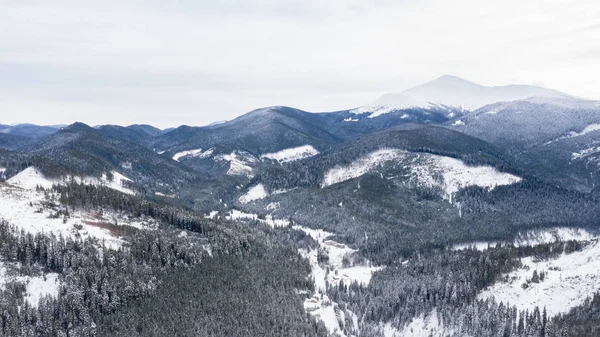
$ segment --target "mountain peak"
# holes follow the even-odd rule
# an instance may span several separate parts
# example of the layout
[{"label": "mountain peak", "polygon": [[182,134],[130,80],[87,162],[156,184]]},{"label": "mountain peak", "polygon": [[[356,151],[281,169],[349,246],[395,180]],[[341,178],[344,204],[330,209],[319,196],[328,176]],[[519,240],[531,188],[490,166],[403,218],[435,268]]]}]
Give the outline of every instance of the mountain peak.
[{"label": "mountain peak", "polygon": [[475,85],[479,86],[479,85],[472,82],[464,79],[460,77],[454,75],[450,75],[446,74],[448,75],[443,75],[427,83],[441,83],[439,82],[448,83],[459,83]]},{"label": "mountain peak", "polygon": [[572,96],[550,89],[535,86],[525,85],[487,86],[480,85],[453,75],[444,75],[436,79],[400,92],[385,94],[371,104],[354,110],[355,113],[370,113],[372,118],[388,112],[412,108],[448,108],[474,110],[493,103],[520,100],[532,97],[563,98]]},{"label": "mountain peak", "polygon": [[84,123],[80,122],[76,122],[72,124],[60,130],[60,131],[65,132],[79,132],[94,131],[94,129],[90,126]]}]

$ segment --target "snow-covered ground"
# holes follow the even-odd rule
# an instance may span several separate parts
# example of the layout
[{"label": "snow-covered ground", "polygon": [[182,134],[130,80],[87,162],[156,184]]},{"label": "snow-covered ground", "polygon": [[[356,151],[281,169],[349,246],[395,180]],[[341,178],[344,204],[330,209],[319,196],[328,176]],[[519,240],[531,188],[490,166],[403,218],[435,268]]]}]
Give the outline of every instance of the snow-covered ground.
[{"label": "snow-covered ground", "polygon": [[30,189],[34,189],[38,186],[45,188],[51,188],[55,181],[45,178],[43,174],[39,170],[34,167],[29,167],[7,180],[7,183],[15,185],[23,188]]},{"label": "snow-covered ground", "polygon": [[582,151],[572,153],[572,160],[582,159],[594,154],[600,152],[600,146],[595,145],[588,148],[581,150]]},{"label": "snow-covered ground", "polygon": [[428,315],[423,315],[416,317],[401,330],[395,328],[389,323],[382,325],[381,329],[383,333],[384,337],[443,337],[453,335],[453,331],[444,327],[439,320],[437,316],[437,312],[434,310]]},{"label": "snow-covered ground", "polygon": [[40,299],[43,297],[48,295],[56,297],[59,292],[60,282],[58,279],[58,274],[54,273],[47,273],[42,276],[37,276],[33,277],[29,276],[21,276],[9,275],[6,263],[0,261],[0,288],[5,290],[5,284],[12,281],[20,282],[26,285],[26,291],[23,298],[33,307],[37,307]]},{"label": "snow-covered ground", "polygon": [[[286,227],[291,223],[287,220],[281,219],[274,219],[271,215],[267,215],[264,219],[260,219],[257,214],[246,213],[233,209],[225,218],[229,220],[252,220],[257,221],[272,227],[275,228],[282,227]],[[210,213],[213,214],[213,212]]]},{"label": "snow-covered ground", "polygon": [[[511,243],[516,246],[533,246],[541,244],[554,243],[554,242],[575,240],[576,241],[589,241],[598,238],[598,236],[589,232],[586,229],[562,227],[555,227],[555,228],[531,230],[526,232],[518,233],[515,239]],[[484,250],[489,248],[487,247],[494,247],[499,244],[503,245],[509,242],[491,241],[479,241],[477,242],[462,243],[453,246],[452,249],[457,250],[472,248],[479,250]]]},{"label": "snow-covered ground", "polygon": [[394,149],[380,149],[356,160],[347,166],[337,166],[326,172],[322,183],[320,187],[325,187],[359,177],[378,166],[388,161],[399,160],[403,158],[407,155],[407,152]]},{"label": "snow-covered ground", "polygon": [[[321,320],[332,334],[336,333],[342,336],[347,336],[342,332],[343,328],[339,323],[344,321],[344,313],[340,311],[340,318],[336,313],[335,307],[339,306],[325,295],[327,288],[327,283],[334,285],[338,283],[342,280],[347,284],[355,281],[362,284],[367,285],[372,277],[372,273],[380,269],[379,267],[371,267],[367,261],[367,265],[344,267],[343,262],[345,257],[351,261],[351,257],[356,251],[344,245],[331,240],[326,239],[334,234],[320,229],[313,229],[295,225],[294,229],[301,230],[318,242],[320,249],[323,249],[329,258],[329,263],[325,268],[318,263],[318,249],[308,250],[300,250],[300,254],[309,260],[311,267],[311,276],[315,282],[316,294],[305,301],[305,309],[314,316]],[[358,318],[353,314],[352,321],[354,325],[354,329],[358,331]],[[312,298],[317,298],[317,303],[311,303]]]},{"label": "snow-covered ground", "polygon": [[480,186],[491,190],[497,186],[508,185],[521,181],[520,177],[511,174],[500,172],[490,166],[468,166],[461,160],[449,157],[423,153],[414,153],[396,149],[380,149],[356,160],[348,166],[338,166],[331,169],[326,173],[321,186],[325,187],[358,177],[388,162],[394,162],[404,166],[410,173],[409,180],[429,187],[439,187],[443,189],[444,193],[443,197],[452,202],[453,195],[461,189],[470,186]]},{"label": "snow-covered ground", "polygon": [[215,156],[215,160],[219,160],[226,161],[230,163],[230,167],[227,173],[228,175],[239,176],[246,176],[250,178],[254,176],[253,170],[250,164],[257,162],[257,159],[249,153],[235,151],[230,154],[223,155],[219,155]]},{"label": "snow-covered ground", "polygon": [[196,149],[179,152],[175,154],[174,155],[172,158],[173,160],[178,161],[182,158],[190,156],[191,157],[196,156],[202,153],[202,149],[200,148],[198,149]]},{"label": "snow-covered ground", "polygon": [[[301,226],[295,225],[293,229],[301,230],[319,243],[320,248],[326,252],[329,258],[328,268],[333,271],[320,282],[324,285],[326,280],[332,284],[336,284],[341,280],[348,284],[355,281],[364,285],[368,284],[374,272],[381,269],[380,267],[372,267],[368,261],[365,265],[351,266],[344,266],[344,257],[350,262],[352,262],[352,255],[358,251],[353,249],[345,245],[328,239],[326,239],[334,234],[320,229],[313,229]],[[313,269],[320,269],[318,265]],[[314,251],[315,255],[318,252]]]},{"label": "snow-covered ground", "polygon": [[37,307],[40,299],[45,296],[49,295],[55,297],[59,294],[60,282],[58,279],[58,274],[54,273],[48,273],[43,276],[31,277],[19,277],[18,280],[26,284],[26,293],[24,298],[28,301],[31,306]]},{"label": "snow-covered ground", "polygon": [[[498,302],[508,303],[517,306],[520,310],[524,309],[533,310],[537,305],[541,309],[545,307],[550,316],[567,312],[572,308],[581,304],[589,296],[600,290],[600,244],[595,240],[581,251],[568,254],[562,254],[557,258],[544,261],[540,261],[532,257],[522,258],[523,267],[508,274],[509,282],[499,282],[486,289],[477,296],[481,299],[492,297]],[[532,278],[534,271],[546,273],[544,280],[537,283],[529,282],[527,288],[522,287]]]},{"label": "snow-covered ground", "polygon": [[[350,312],[336,311],[338,305],[327,297],[327,284],[335,285],[342,281],[347,284],[354,282],[366,285],[370,282],[373,273],[381,268],[371,266],[368,261],[362,265],[352,265],[352,255],[357,252],[343,244],[326,239],[334,234],[321,229],[313,229],[296,225],[292,228],[303,231],[319,243],[319,249],[301,250],[298,252],[311,263],[311,277],[314,281],[316,290],[304,303],[305,310],[323,322],[331,334],[337,334],[344,337],[343,328],[340,324],[346,320],[344,316],[347,312],[352,315],[351,320],[354,326],[354,330],[358,330],[359,325],[357,316]],[[236,210],[232,210],[225,217],[230,220],[253,220],[261,222],[275,228],[280,227],[286,227],[290,225],[289,220],[273,219],[271,215],[267,215],[265,219],[259,219],[257,214],[246,213]],[[318,263],[319,250],[325,252],[329,257],[327,266],[323,266]],[[348,261],[348,265],[344,266],[344,260]],[[271,208],[278,207],[273,204]]]},{"label": "snow-covered ground", "polygon": [[238,200],[243,204],[249,203],[250,202],[256,200],[262,199],[268,196],[268,193],[265,188],[263,184],[257,184],[249,189],[247,193],[241,196]]},{"label": "snow-covered ground", "polygon": [[269,159],[278,161],[280,163],[284,163],[299,160],[317,155],[319,152],[311,145],[304,145],[298,147],[285,149],[278,152],[273,153],[269,153],[261,155],[261,159]]},{"label": "snow-covered ground", "polygon": [[26,189],[34,190],[38,186],[48,189],[55,185],[65,184],[72,181],[89,185],[99,186],[103,186],[128,194],[135,194],[132,190],[124,186],[126,182],[131,182],[131,180],[118,172],[112,170],[112,179],[109,179],[107,175],[103,174],[101,178],[89,177],[66,176],[61,178],[46,178],[36,167],[29,167],[7,180],[7,183]]},{"label": "snow-covered ground", "polygon": [[566,138],[570,138],[582,136],[591,133],[591,132],[600,131],[600,124],[595,123],[593,124],[587,125],[584,129],[579,132],[571,131],[566,137]]},{"label": "snow-covered ground", "polygon": [[179,152],[175,154],[172,158],[173,160],[178,161],[181,159],[186,158],[198,157],[199,158],[207,158],[211,156],[215,150],[211,149],[204,151],[200,148],[199,149],[195,149]]},{"label": "snow-covered ground", "polygon": [[152,219],[141,219],[130,217],[124,214],[120,214],[104,212],[103,214],[80,212],[81,211],[70,212],[70,216],[65,219],[61,217],[54,219],[49,216],[56,211],[42,205],[45,201],[44,193],[4,184],[0,184],[0,218],[4,219],[10,223],[30,233],[44,232],[67,237],[93,237],[104,241],[109,248],[118,248],[123,241],[117,237],[108,229],[113,225],[125,225],[141,229],[149,229],[156,228],[157,224]]}]

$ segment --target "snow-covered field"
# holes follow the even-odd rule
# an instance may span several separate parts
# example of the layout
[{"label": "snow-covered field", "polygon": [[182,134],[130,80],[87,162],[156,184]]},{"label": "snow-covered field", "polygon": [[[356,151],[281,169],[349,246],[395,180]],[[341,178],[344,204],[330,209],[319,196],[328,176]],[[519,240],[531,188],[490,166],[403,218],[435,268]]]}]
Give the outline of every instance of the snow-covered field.
[{"label": "snow-covered field", "polygon": [[30,189],[35,189],[37,185],[46,188],[51,188],[55,182],[49,179],[45,178],[39,170],[34,167],[29,167],[7,180],[7,183],[15,185],[23,188]]},{"label": "snow-covered field", "polygon": [[238,200],[243,204],[249,203],[250,202],[256,200],[262,199],[268,196],[268,193],[265,188],[263,184],[257,184],[249,189],[247,193],[241,196]]},{"label": "snow-covered field", "polygon": [[285,149],[278,152],[273,153],[269,153],[261,155],[261,158],[264,158],[279,161],[277,162],[284,163],[299,160],[317,155],[319,152],[311,145],[304,145],[298,147]]},{"label": "snow-covered field", "polygon": [[107,175],[103,174],[101,178],[87,177],[66,176],[58,179],[54,179],[46,178],[36,167],[29,167],[7,180],[7,183],[26,189],[34,190],[38,186],[48,189],[52,187],[52,185],[60,185],[72,181],[89,185],[99,186],[103,186],[128,194],[135,194],[132,190],[125,187],[125,183],[132,180],[115,171],[111,171],[112,179],[109,179]]},{"label": "snow-covered field", "polygon": [[[540,261],[528,256],[522,259],[523,267],[508,274],[509,282],[499,282],[485,290],[477,297],[481,299],[493,297],[496,301],[516,305],[520,310],[525,309],[532,310],[536,306],[546,309],[549,315],[554,315],[567,312],[572,308],[581,304],[587,297],[600,290],[600,244],[596,240],[581,251],[568,254],[563,254],[557,258],[544,261]],[[523,284],[530,280],[535,270],[546,273],[544,280],[537,283],[529,282],[528,287],[523,288]]]},{"label": "snow-covered field", "polygon": [[125,225],[142,229],[148,229],[155,228],[157,224],[153,220],[132,218],[124,214],[120,214],[104,212],[103,214],[79,212],[81,211],[70,212],[70,216],[65,219],[61,217],[54,219],[49,216],[56,211],[42,205],[45,200],[44,193],[12,186],[5,184],[0,184],[0,217],[8,222],[29,233],[52,233],[69,237],[93,237],[104,241],[109,248],[118,248],[123,241],[112,234],[108,225]]},{"label": "snow-covered field", "polygon": [[325,187],[351,179],[356,178],[388,162],[394,162],[403,166],[410,172],[409,180],[429,187],[439,187],[443,189],[444,193],[443,197],[452,202],[453,195],[461,189],[470,186],[480,186],[491,190],[497,186],[514,184],[522,180],[519,176],[501,172],[490,166],[468,166],[461,160],[449,157],[423,153],[414,153],[396,149],[381,149],[356,160],[348,166],[338,166],[331,169],[326,173],[321,186]]}]

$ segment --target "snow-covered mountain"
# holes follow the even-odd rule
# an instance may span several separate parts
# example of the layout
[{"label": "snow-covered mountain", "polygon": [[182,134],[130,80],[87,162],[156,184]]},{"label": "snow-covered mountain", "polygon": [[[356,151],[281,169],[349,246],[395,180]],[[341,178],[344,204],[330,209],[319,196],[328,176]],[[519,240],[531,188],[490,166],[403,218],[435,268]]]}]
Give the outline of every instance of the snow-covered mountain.
[{"label": "snow-covered mountain", "polygon": [[446,107],[471,111],[493,103],[518,100],[533,97],[568,98],[572,96],[550,89],[527,85],[483,86],[454,76],[446,75],[434,80],[404,91],[385,94],[372,103],[354,110],[356,114],[370,113],[370,117],[376,117],[392,111],[414,108],[431,108]]},{"label": "snow-covered mountain", "polygon": [[492,143],[510,154],[527,168],[543,179],[552,181],[562,186],[588,192],[599,184],[595,173],[598,167],[597,148],[600,141],[600,102],[567,97],[558,98],[534,97],[510,102],[500,102],[488,105],[467,114],[451,122],[450,128]]}]

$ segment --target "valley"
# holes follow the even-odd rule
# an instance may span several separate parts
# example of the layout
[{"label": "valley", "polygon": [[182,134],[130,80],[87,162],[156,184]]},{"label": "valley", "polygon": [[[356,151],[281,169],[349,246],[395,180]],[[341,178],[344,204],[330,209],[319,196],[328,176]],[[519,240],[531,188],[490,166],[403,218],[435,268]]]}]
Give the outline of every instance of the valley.
[{"label": "valley", "polygon": [[31,125],[2,126],[0,141],[0,303],[1,335],[48,336],[160,336],[164,335],[397,337],[402,336],[563,336],[581,326],[597,309],[600,218],[596,150],[600,140],[600,107],[598,103],[541,87],[520,85],[485,87],[450,75],[401,92],[388,94],[356,109],[314,113],[282,106],[260,108],[231,120],[207,126],[185,126],[163,130],[147,125],[88,125],[81,123],[54,127]]}]

